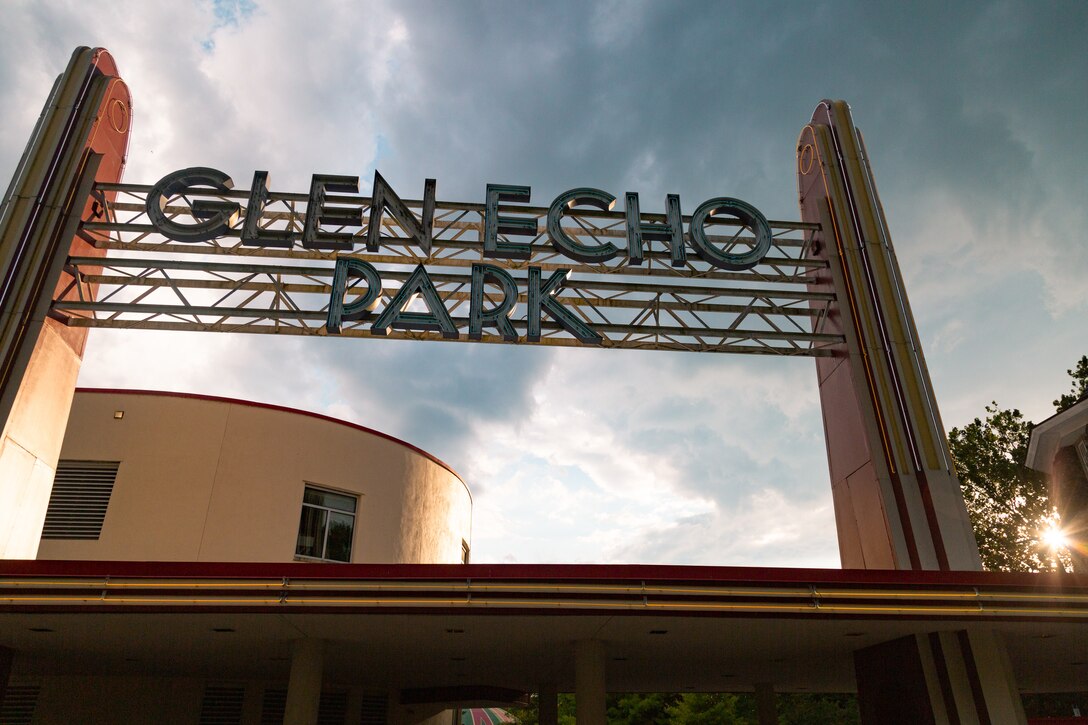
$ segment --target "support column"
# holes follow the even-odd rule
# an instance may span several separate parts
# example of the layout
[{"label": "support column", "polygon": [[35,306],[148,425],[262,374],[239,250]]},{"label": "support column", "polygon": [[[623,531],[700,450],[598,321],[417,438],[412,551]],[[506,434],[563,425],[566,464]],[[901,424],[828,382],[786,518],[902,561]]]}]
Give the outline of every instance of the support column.
[{"label": "support column", "polygon": [[322,684],[323,662],[323,640],[307,638],[295,641],[289,680],[283,725],[316,725]]},{"label": "support column", "polygon": [[555,684],[539,685],[538,700],[538,719],[539,725],[558,725],[558,692]]},{"label": "support column", "polygon": [[576,718],[578,725],[606,725],[605,646],[601,640],[582,640],[574,643],[575,655]]},{"label": "support column", "polygon": [[[814,331],[841,336],[842,340],[816,362],[842,568],[961,571],[981,571],[977,545],[956,474],[901,273],[863,139],[845,101],[821,101],[799,136],[797,148],[799,202],[803,221],[820,225],[806,234],[804,258],[817,262],[808,289],[830,299],[814,318]],[[1023,711],[1003,642],[991,631],[921,634],[856,652],[855,662],[862,717],[864,723],[1024,723]]]},{"label": "support column", "polygon": [[86,329],[70,328],[49,316],[52,299],[95,295],[94,286],[76,280],[63,270],[67,256],[104,256],[106,252],[90,243],[97,233],[79,230],[81,220],[96,221],[106,213],[104,204],[112,201],[115,193],[91,195],[94,182],[119,182],[124,168],[130,122],[131,98],[107,50],[78,47],[47,101],[0,206],[0,430],[0,558],[35,558],[87,333]]},{"label": "support column", "polygon": [[809,290],[834,296],[814,321],[814,331],[842,336],[843,341],[816,359],[841,561],[844,568],[979,571],[981,566],[973,530],[959,486],[901,274],[861,135],[853,123],[848,105],[842,101],[822,101],[798,139],[798,187],[802,219],[821,228],[807,233],[805,257],[827,265],[814,271]]},{"label": "support column", "polygon": [[771,683],[755,683],[755,693],[758,725],[778,725],[778,720],[774,688]]},{"label": "support column", "polygon": [[1011,678],[1011,667],[1002,644],[992,632],[969,632],[962,630],[909,636],[860,650],[854,655],[861,720],[865,725],[947,725],[955,723],[991,723],[995,725],[1026,725],[1027,721],[1018,692]]}]

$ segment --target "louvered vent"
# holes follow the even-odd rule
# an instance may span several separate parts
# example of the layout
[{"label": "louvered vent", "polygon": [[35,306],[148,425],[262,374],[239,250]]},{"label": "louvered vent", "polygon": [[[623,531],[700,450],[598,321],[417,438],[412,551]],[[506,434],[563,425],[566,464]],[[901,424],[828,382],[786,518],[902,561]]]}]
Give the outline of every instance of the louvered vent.
[{"label": "louvered vent", "polygon": [[265,689],[263,697],[260,725],[282,725],[285,710],[286,696],[286,689]]},{"label": "louvered vent", "polygon": [[[344,691],[338,692],[323,692],[319,699],[318,725],[342,725],[346,721],[348,693]],[[263,698],[260,725],[280,725],[283,721],[286,702],[286,689],[265,689]],[[380,720],[367,720],[364,713],[363,724],[368,725],[372,722],[381,725],[385,725],[384,698],[382,698],[383,709]]]},{"label": "louvered vent", "polygon": [[58,464],[42,534],[42,539],[80,539],[95,540],[99,538],[120,462],[61,460]]},{"label": "louvered vent", "polygon": [[387,721],[387,717],[388,701],[386,695],[363,695],[362,702],[361,725],[386,725]]},{"label": "louvered vent", "polygon": [[40,687],[36,685],[17,685],[7,684],[3,699],[0,703],[0,722],[4,725],[31,725],[38,698]]},{"label": "louvered vent", "polygon": [[344,725],[347,713],[347,692],[341,691],[339,692],[323,692],[320,697],[317,725]]},{"label": "louvered vent", "polygon": [[199,720],[199,725],[240,725],[242,716],[244,695],[244,686],[226,685],[206,685]]}]

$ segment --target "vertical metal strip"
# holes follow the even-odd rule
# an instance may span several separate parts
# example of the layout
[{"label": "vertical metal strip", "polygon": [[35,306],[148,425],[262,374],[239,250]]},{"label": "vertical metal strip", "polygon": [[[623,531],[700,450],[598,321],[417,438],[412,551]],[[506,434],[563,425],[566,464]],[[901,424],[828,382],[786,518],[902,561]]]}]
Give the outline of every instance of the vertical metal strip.
[{"label": "vertical metal strip", "polygon": [[950,725],[961,725],[961,722],[954,696],[952,684],[949,675],[947,662],[938,631],[928,634],[929,645],[932,651],[934,664],[936,669],[938,681]]},{"label": "vertical metal strip", "polygon": [[964,663],[980,725],[993,725],[989,713],[984,692],[967,630],[960,630],[956,632]]},{"label": "vertical metal strip", "polygon": [[84,151],[74,184],[69,187],[63,206],[59,224],[48,232],[45,252],[37,269],[28,271],[30,291],[20,312],[18,326],[12,345],[6,352],[0,371],[0,419],[7,422],[24,374],[44,323],[61,270],[68,256],[71,241],[77,232],[86,200],[91,193],[102,155]]},{"label": "vertical metal strip", "polygon": [[[813,138],[813,148],[819,156],[819,166],[839,262],[843,277],[843,285],[866,376],[870,404],[875,415],[890,479],[895,507],[907,551],[910,569],[921,570],[922,566],[908,506],[903,491],[903,483],[897,469],[895,457],[890,445],[889,436],[878,392],[876,388],[870,361],[867,353],[866,338],[859,315],[859,309],[851,282],[839,221],[834,208],[827,173],[830,165],[823,152],[823,144],[817,143],[815,129],[809,125]],[[844,193],[848,194],[849,190],[844,187]]]}]

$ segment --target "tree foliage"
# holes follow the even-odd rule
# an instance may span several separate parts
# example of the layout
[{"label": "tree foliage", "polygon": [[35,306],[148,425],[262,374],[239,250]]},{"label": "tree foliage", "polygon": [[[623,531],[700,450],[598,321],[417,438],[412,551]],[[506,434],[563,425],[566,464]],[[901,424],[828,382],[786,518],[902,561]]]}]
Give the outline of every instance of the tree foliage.
[{"label": "tree foliage", "polygon": [[1062,412],[1073,405],[1088,392],[1088,356],[1082,356],[1073,369],[1067,370],[1068,375],[1073,379],[1071,391],[1061,396],[1053,402],[1057,412]]},{"label": "tree foliage", "polygon": [[814,694],[793,694],[778,697],[778,712],[780,725],[808,725],[814,723],[830,725],[859,725],[860,719],[856,696],[849,694]]},{"label": "tree foliage", "polygon": [[949,442],[967,508],[972,520],[984,568],[1005,571],[1038,571],[1052,568],[1053,562],[1049,552],[1040,542],[1040,533],[1054,521],[1054,513],[1049,501],[1045,476],[1025,465],[1032,424],[1016,409],[1000,409],[995,401],[986,407],[986,418],[976,419],[962,428],[953,428],[949,433]]},{"label": "tree foliage", "polygon": [[748,703],[749,698],[727,693],[686,693],[668,708],[669,723],[692,725],[746,724],[755,722],[754,716],[750,715]]},{"label": "tree foliage", "polygon": [[681,695],[674,693],[650,693],[648,694],[627,694],[610,696],[607,701],[607,718],[610,725],[668,725],[673,722],[670,715],[670,708],[681,700]]},{"label": "tree foliage", "polygon": [[[1052,551],[1041,537],[1044,532],[1060,525],[1058,515],[1050,502],[1047,482],[1044,475],[1026,467],[1026,458],[1033,425],[1016,409],[1002,409],[993,401],[986,409],[986,417],[949,431],[949,442],[967,508],[972,520],[984,568],[991,570],[1018,571],[1038,571],[1058,568],[1068,570],[1071,565],[1067,551]],[[1071,391],[1052,402],[1059,413],[1069,408],[1088,392],[1088,356],[1082,356],[1074,367],[1067,371],[1072,380]]]}]

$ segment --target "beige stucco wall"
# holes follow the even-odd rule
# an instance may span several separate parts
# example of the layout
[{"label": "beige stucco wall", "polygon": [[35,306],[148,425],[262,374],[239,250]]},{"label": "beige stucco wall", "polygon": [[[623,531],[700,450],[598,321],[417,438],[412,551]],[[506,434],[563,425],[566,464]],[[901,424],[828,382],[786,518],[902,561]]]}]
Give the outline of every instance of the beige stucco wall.
[{"label": "beige stucco wall", "polygon": [[67,416],[80,366],[81,360],[58,332],[56,323],[47,320],[36,343],[0,441],[0,558],[32,559],[36,556]]},{"label": "beige stucco wall", "polygon": [[[404,444],[349,425],[301,413],[234,401],[159,394],[77,391],[60,458],[121,462],[100,538],[96,541],[42,540],[37,557],[45,559],[292,562],[305,484],[359,496],[351,562],[355,563],[456,563],[461,561],[462,541],[471,541],[471,497],[465,484],[445,466]],[[117,410],[125,411],[122,419],[113,418]]]}]

